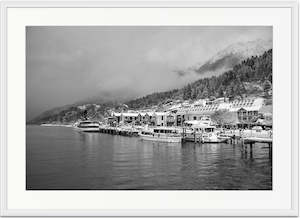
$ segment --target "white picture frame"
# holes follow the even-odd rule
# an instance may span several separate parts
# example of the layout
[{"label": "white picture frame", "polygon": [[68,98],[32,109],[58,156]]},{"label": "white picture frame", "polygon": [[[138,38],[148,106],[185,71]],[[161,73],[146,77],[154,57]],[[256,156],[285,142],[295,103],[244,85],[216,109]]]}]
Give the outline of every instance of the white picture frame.
[{"label": "white picture frame", "polygon": [[[299,159],[298,155],[299,135],[299,92],[298,57],[298,5],[297,1],[195,1],[188,2],[180,1],[142,1],[138,2],[126,1],[96,1],[92,2],[76,1],[2,1],[1,4],[1,72],[0,76],[1,100],[1,114],[0,118],[1,122],[0,136],[1,150],[1,216],[298,216],[298,185],[298,165]],[[10,82],[13,76],[10,74],[9,67],[12,61],[8,53],[13,52],[9,42],[15,40],[10,38],[9,31],[14,25],[18,25],[21,17],[25,19],[27,15],[31,13],[30,10],[20,14],[20,18],[16,14],[10,15],[9,9],[34,9],[41,17],[44,9],[49,9],[46,14],[48,19],[55,16],[50,9],[76,9],[79,13],[83,12],[87,8],[108,10],[112,8],[127,9],[149,9],[153,8],[166,10],[174,8],[178,10],[190,8],[211,9],[224,8],[224,10],[235,9],[275,9],[286,8],[290,10],[291,45],[290,66],[291,71],[286,73],[291,77],[291,87],[284,87],[291,90],[291,96],[285,96],[290,99],[291,118],[290,122],[291,126],[290,139],[290,160],[284,160],[290,163],[290,177],[288,181],[291,181],[288,205],[284,208],[276,209],[269,206],[257,208],[258,209],[233,207],[229,208],[199,208],[186,208],[166,209],[162,207],[144,209],[142,207],[131,208],[121,207],[114,208],[108,205],[106,209],[88,208],[89,207],[77,209],[62,205],[60,208],[53,209],[51,205],[42,205],[42,208],[28,206],[28,208],[15,206],[14,201],[17,191],[13,195],[11,190],[13,190],[12,183],[9,183],[8,174],[12,174],[14,169],[18,170],[12,166],[8,152],[12,150],[14,146],[9,139],[12,135],[8,127],[11,121],[8,113],[10,108],[8,103],[14,97],[24,104],[26,96],[22,94],[22,87],[13,94],[9,90]],[[142,202],[145,192],[133,193],[128,201],[140,200]],[[38,205],[36,196],[31,195],[26,198],[22,199],[24,204],[32,200]],[[41,25],[44,21],[46,26],[52,23],[44,17],[34,25]],[[81,199],[94,193],[85,194],[78,196],[78,191],[70,196]],[[19,84],[24,84],[25,75],[18,78],[14,76],[13,80],[20,80]],[[184,193],[173,192],[169,195],[175,198]],[[24,56],[25,52],[24,47],[20,46],[18,52]],[[24,162],[20,159],[17,165],[26,167]],[[61,198],[53,193],[51,197],[58,200]],[[36,193],[40,197],[44,195],[46,196],[46,192]],[[115,191],[112,195],[116,198],[120,193]],[[153,24],[158,26],[160,21],[156,19]],[[66,17],[71,17],[75,14],[65,14]],[[20,62],[20,68],[24,67],[24,62]],[[150,16],[145,22],[149,25]],[[95,199],[101,194],[97,191]],[[196,21],[190,25],[198,25]],[[274,43],[284,43],[275,40]],[[90,25],[97,25],[96,21]],[[86,25],[82,22],[77,25]],[[63,20],[61,25],[66,25]],[[20,138],[25,137],[25,135],[20,135]],[[69,195],[71,193],[65,192],[64,194]],[[179,25],[187,25],[184,22]],[[274,98],[276,101],[276,94],[274,94]],[[279,60],[274,58],[274,62]],[[15,82],[17,87],[19,82]],[[275,174],[277,169],[273,169]],[[277,161],[275,157],[273,161]]]}]

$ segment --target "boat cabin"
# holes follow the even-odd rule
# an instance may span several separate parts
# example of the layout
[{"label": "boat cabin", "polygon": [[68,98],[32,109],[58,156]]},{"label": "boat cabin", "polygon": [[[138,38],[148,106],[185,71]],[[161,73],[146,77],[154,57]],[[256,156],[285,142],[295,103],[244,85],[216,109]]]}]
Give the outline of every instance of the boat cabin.
[{"label": "boat cabin", "polygon": [[214,126],[192,126],[191,128],[196,132],[200,132],[205,133],[203,132],[207,133],[214,132],[216,127]]},{"label": "boat cabin", "polygon": [[156,128],[152,131],[155,133],[160,133],[169,134],[176,133],[178,132],[174,129],[166,128]]},{"label": "boat cabin", "polygon": [[79,128],[98,128],[99,126],[99,122],[95,121],[81,121],[78,125]]}]

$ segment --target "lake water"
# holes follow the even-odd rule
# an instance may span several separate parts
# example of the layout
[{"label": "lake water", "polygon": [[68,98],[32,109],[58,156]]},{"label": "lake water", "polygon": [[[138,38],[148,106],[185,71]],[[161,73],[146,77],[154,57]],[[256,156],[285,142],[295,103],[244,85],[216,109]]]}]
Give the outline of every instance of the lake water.
[{"label": "lake water", "polygon": [[270,158],[268,146],[264,144],[258,144],[254,146],[253,155],[242,153],[239,145],[225,144],[200,144],[188,143],[173,145],[162,143],[143,141],[136,137],[127,137],[96,133],[83,133],[67,127],[51,127],[27,126],[26,149],[26,183],[27,189],[38,190],[48,189],[57,190],[113,190],[117,189],[166,190],[187,190],[191,189],[198,190],[246,190],[250,189],[261,190],[272,189],[272,159]]}]

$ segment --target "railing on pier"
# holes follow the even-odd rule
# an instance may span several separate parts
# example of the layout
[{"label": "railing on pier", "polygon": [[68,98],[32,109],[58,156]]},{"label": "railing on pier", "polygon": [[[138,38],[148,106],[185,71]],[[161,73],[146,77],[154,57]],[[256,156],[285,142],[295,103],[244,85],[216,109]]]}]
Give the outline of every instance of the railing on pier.
[{"label": "railing on pier", "polygon": [[138,131],[134,130],[136,129],[130,128],[123,128],[113,127],[103,126],[105,127],[100,127],[99,130],[100,133],[103,133],[115,135],[130,136],[138,136]]}]

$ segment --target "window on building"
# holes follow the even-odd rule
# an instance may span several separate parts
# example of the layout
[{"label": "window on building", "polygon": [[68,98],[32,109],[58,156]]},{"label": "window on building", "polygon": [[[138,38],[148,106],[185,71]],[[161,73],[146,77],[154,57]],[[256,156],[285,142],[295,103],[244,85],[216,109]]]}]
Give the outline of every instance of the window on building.
[{"label": "window on building", "polygon": [[198,117],[194,116],[194,120],[197,120],[197,118]]},{"label": "window on building", "polygon": [[165,117],[161,116],[161,120],[164,120],[164,118]]}]

